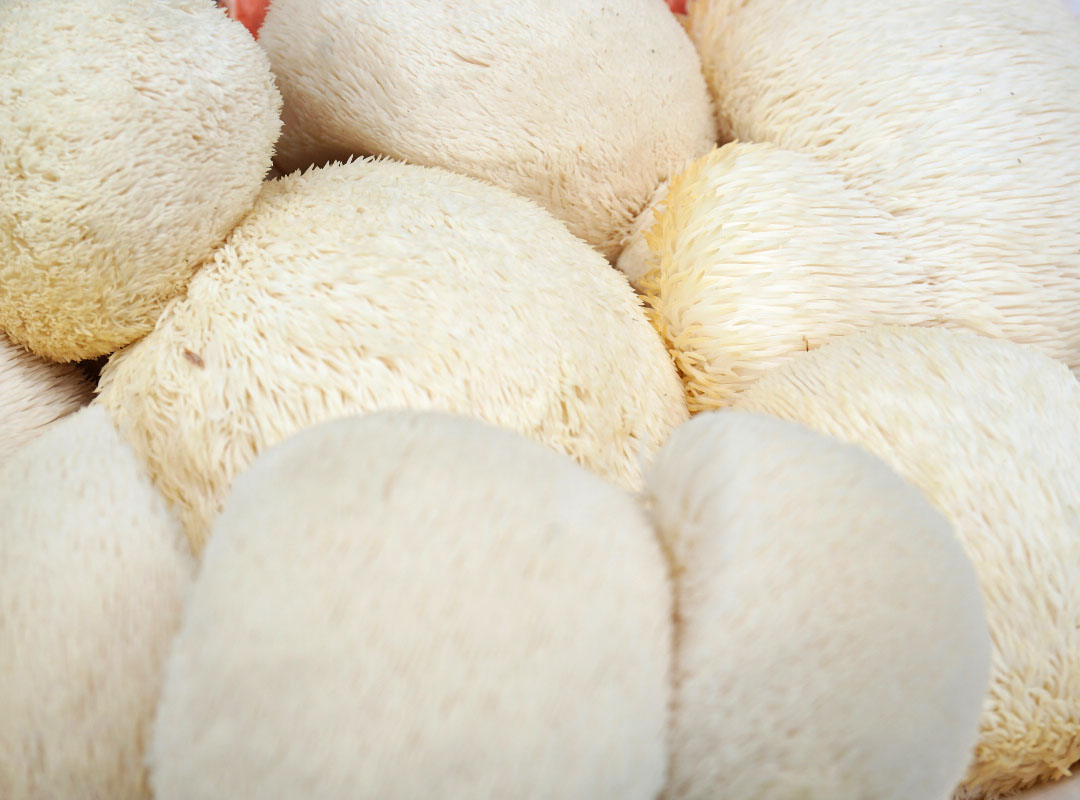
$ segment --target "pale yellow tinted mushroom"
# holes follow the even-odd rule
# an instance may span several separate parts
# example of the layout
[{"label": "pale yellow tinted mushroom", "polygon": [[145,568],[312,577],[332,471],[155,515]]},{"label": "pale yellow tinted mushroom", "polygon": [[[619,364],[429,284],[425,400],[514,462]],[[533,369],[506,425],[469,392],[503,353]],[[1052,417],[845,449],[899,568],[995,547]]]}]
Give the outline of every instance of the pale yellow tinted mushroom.
[{"label": "pale yellow tinted mushroom", "polygon": [[820,159],[898,224],[919,265],[930,277],[936,301],[949,316],[978,319],[980,329],[1019,343],[1032,344],[1077,370],[1080,364],[1080,213],[1080,25],[1061,0],[812,0],[696,0],[690,5],[691,30],[716,102],[721,138],[773,143]]},{"label": "pale yellow tinted mushroom", "polygon": [[234,478],[262,449],[304,427],[343,415],[389,408],[435,409],[477,416],[551,446],[628,489],[639,486],[641,466],[687,416],[681,385],[668,355],[625,278],[539,206],[509,192],[451,172],[388,161],[356,161],[293,175],[268,183],[255,208],[193,280],[186,294],[169,305],[153,334],[112,358],[102,373],[98,400],[107,406],[169,500],[175,504],[197,549]]},{"label": "pale yellow tinted mushroom", "polygon": [[280,101],[267,60],[245,30],[206,0],[8,0],[0,4],[0,328],[15,341],[53,360],[68,361],[108,354],[148,333],[166,301],[181,292],[198,265],[250,209],[267,169],[280,126]]}]

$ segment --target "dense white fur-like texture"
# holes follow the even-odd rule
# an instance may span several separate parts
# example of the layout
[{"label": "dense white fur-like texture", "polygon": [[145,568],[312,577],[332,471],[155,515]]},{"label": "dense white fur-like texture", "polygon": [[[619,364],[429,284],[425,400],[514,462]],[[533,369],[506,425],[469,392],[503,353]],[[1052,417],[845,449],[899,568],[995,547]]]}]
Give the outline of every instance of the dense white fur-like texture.
[{"label": "dense white fur-like texture", "polygon": [[863,446],[883,459],[914,485],[952,522],[979,576],[995,647],[990,693],[974,762],[960,797],[995,797],[1042,779],[1059,777],[1080,757],[1080,484],[1080,385],[1067,368],[1031,348],[969,334],[929,328],[887,328],[843,338],[795,359],[758,381],[738,398],[734,408],[771,413]]},{"label": "dense white fur-like texture", "polygon": [[572,3],[533,0],[433,3],[428,0],[273,0],[260,34],[284,98],[284,129],[275,160],[286,170],[358,154],[381,154],[424,165],[443,167],[495,183],[540,203],[608,257],[617,256],[633,222],[659,183],[716,143],[716,125],[697,54],[683,29],[660,0],[584,0]]},{"label": "dense white fur-like texture", "polygon": [[1080,231],[1080,147],[1080,24],[1060,0],[752,0],[699,0],[691,6],[691,28],[716,100],[722,138],[770,142],[820,158],[895,220],[922,269],[926,270],[943,313],[976,316],[994,336],[1039,346],[1048,355],[1080,369]]},{"label": "dense white fur-like texture", "polygon": [[4,464],[20,448],[44,432],[49,425],[90,402],[93,387],[77,366],[49,362],[10,342],[4,335],[0,333],[0,465]]},{"label": "dense white fur-like texture", "polygon": [[648,472],[646,494],[675,575],[678,626],[670,777],[665,797],[737,800],[908,800],[946,797],[963,776],[972,756],[990,671],[990,638],[974,569],[945,519],[917,491],[871,454],[792,423],[761,415],[727,411],[701,414],[675,432]]},{"label": "dense white fur-like texture", "polygon": [[14,340],[53,360],[68,361],[108,354],[146,334],[168,299],[182,291],[193,272],[251,207],[268,167],[280,126],[280,101],[266,57],[243,28],[206,0],[6,0],[0,4],[0,328]]},{"label": "dense white fur-like texture", "polygon": [[152,782],[157,800],[408,798],[618,798],[652,800],[663,787],[670,688],[672,598],[666,564],[649,520],[632,497],[547,448],[474,419],[440,414],[383,411],[307,429],[265,453],[237,480],[214,530],[172,651],[151,747]]},{"label": "dense white fur-like texture", "polygon": [[865,195],[847,187],[837,173],[806,155],[763,144],[732,143],[711,152],[673,180],[652,228],[646,233],[651,269],[639,283],[652,309],[652,320],[663,336],[684,379],[690,410],[713,409],[730,405],[736,395],[762,375],[794,356],[836,337],[878,324],[939,323],[932,286],[896,236],[896,220],[873,206]]},{"label": "dense white fur-like texture", "polygon": [[641,465],[688,416],[678,374],[626,279],[542,208],[505,190],[443,170],[374,160],[331,165],[268,183],[254,210],[191,283],[187,295],[172,302],[151,335],[112,358],[102,373],[98,401],[107,405],[168,499],[176,505],[197,550],[234,477],[263,449],[305,426],[364,411],[404,407],[472,414],[547,444],[630,489],[639,486]]},{"label": "dense white fur-like texture", "polygon": [[179,624],[183,597],[195,565],[179,524],[129,448],[123,444],[103,409],[90,407],[61,420],[0,467],[0,796],[8,800],[51,800],[61,798],[146,800],[150,797],[143,752],[157,701],[169,641]]}]

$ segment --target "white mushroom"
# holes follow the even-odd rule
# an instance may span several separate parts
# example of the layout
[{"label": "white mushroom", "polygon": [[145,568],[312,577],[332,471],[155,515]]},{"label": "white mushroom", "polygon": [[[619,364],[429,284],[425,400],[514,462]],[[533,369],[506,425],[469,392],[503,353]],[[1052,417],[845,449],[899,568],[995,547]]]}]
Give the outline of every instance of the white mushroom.
[{"label": "white mushroom", "polygon": [[266,58],[244,29],[206,0],[6,0],[0,4],[0,330],[41,355],[63,362],[108,354],[148,333],[166,301],[182,291],[193,272],[251,207],[268,167],[280,126],[280,101]]},{"label": "white mushroom", "polygon": [[284,130],[275,160],[285,171],[352,155],[381,154],[419,164],[442,167],[490,181],[538,202],[608,257],[617,256],[635,218],[660,182],[716,143],[716,125],[698,58],[684,30],[660,0],[582,0],[573,3],[527,0],[499,3],[433,3],[428,0],[274,0],[258,33],[284,97]]},{"label": "white mushroom", "polygon": [[143,750],[158,697],[168,643],[179,624],[182,598],[193,572],[193,560],[180,527],[129,448],[122,443],[102,408],[87,408],[60,421],[0,467],[0,796],[8,800],[39,800],[43,798],[107,798],[111,800],[150,800]]},{"label": "white mushroom", "polygon": [[666,565],[649,521],[633,498],[548,449],[478,421],[449,415],[385,412],[319,425],[266,452],[237,481],[209,542],[169,662],[151,748],[152,783],[156,800],[270,800],[370,798],[536,798],[653,800],[664,784],[671,653],[671,598]]},{"label": "white mushroom", "polygon": [[728,406],[741,390],[789,358],[839,336],[878,324],[915,324],[939,321],[931,279],[908,255],[896,232],[896,221],[873,206],[864,194],[848,188],[837,174],[811,157],[765,144],[729,144],[700,159],[673,180],[660,205],[655,225],[646,233],[651,270],[638,282],[653,310],[652,318],[666,341],[684,379],[691,411]]},{"label": "white mushroom", "polygon": [[861,450],[790,423],[755,414],[716,412],[700,415],[677,431],[657,458],[646,480],[653,514],[672,563],[677,595],[676,669],[670,780],[665,797],[737,800],[925,799],[946,797],[962,777],[971,759],[989,674],[990,640],[974,569],[945,519],[880,460]]},{"label": "white mushroom", "polygon": [[90,402],[94,388],[77,366],[57,364],[43,360],[23,348],[12,344],[0,333],[0,465],[6,463],[17,450],[44,432],[49,425]]},{"label": "white mushroom", "polygon": [[734,408],[771,413],[862,446],[881,457],[916,487],[951,521],[979,576],[994,644],[992,681],[975,762],[966,778],[963,797],[996,797],[1043,779],[1060,777],[1080,756],[1080,528],[1080,385],[1067,368],[1029,347],[940,329],[894,328],[848,336],[795,359],[759,381],[739,397]]},{"label": "white mushroom", "polygon": [[920,267],[928,273],[937,302],[946,316],[974,317],[997,336],[1038,348],[1080,370],[1080,206],[1080,23],[1060,0],[812,0],[696,0],[690,7],[690,28],[716,101],[721,138],[772,143],[806,153],[825,163],[897,222]]},{"label": "white mushroom", "polygon": [[552,446],[629,489],[639,486],[641,465],[687,416],[681,385],[670,359],[625,278],[539,206],[501,189],[446,171],[385,161],[352,161],[269,182],[252,213],[193,280],[185,296],[170,304],[152,335],[113,357],[103,372],[97,401],[107,406],[169,500],[175,504],[197,550],[233,479],[263,448],[306,426],[359,412],[393,408],[434,409],[477,416]]}]

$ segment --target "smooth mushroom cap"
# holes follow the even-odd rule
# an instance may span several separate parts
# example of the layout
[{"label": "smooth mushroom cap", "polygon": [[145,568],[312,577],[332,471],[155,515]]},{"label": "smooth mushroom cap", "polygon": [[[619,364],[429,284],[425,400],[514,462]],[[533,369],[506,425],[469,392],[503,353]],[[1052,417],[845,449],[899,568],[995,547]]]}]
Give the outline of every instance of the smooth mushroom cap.
[{"label": "smooth mushroom cap", "polygon": [[1080,418],[1080,385],[1068,369],[1028,347],[941,329],[888,328],[846,337],[797,358],[762,379],[738,398],[735,408],[777,415],[864,447],[883,459],[914,485],[951,521],[978,573],[994,644],[992,680],[974,764],[965,780],[966,797],[995,797],[1044,779],[1062,776],[1080,757],[1080,603]]},{"label": "smooth mushroom cap", "polygon": [[198,265],[250,209],[267,169],[280,126],[280,99],[265,55],[240,26],[206,0],[8,0],[0,5],[0,254],[0,330],[39,354],[63,362],[111,353],[149,332],[167,300],[181,292]]},{"label": "smooth mushroom cap", "polygon": [[671,591],[664,560],[650,523],[634,499],[555,452],[480,421],[440,414],[385,412],[336,421],[306,430],[264,453],[237,480],[210,540],[171,655],[151,748],[152,782],[156,800],[407,798],[655,798],[664,782],[671,657]]},{"label": "smooth mushroom cap", "polygon": [[476,416],[545,443],[627,488],[639,487],[641,466],[687,416],[681,385],[670,359],[625,278],[536,204],[475,180],[445,171],[386,161],[357,161],[313,170],[268,183],[255,208],[193,280],[185,296],[170,304],[152,335],[113,357],[103,371],[97,401],[106,405],[168,499],[174,503],[197,550],[232,481],[262,449],[306,426],[359,412],[391,408],[435,409]]},{"label": "smooth mushroom cap", "polygon": [[896,221],[874,207],[863,193],[849,188],[837,174],[811,157],[765,144],[733,143],[713,151],[673,179],[652,227],[646,234],[651,268],[639,283],[651,308],[653,322],[662,334],[683,377],[691,411],[728,407],[737,395],[764,374],[795,356],[834,338],[878,324],[918,324],[936,321],[934,295],[923,271],[908,255],[896,235]]},{"label": "smooth mushroom cap", "polygon": [[0,795],[7,800],[47,798],[108,798],[112,800],[149,800],[143,751],[158,698],[167,646],[180,621],[182,596],[192,576],[194,563],[180,526],[132,453],[121,441],[102,408],[86,408],[54,424],[49,431],[0,464],[0,710]]},{"label": "smooth mushroom cap", "polygon": [[716,102],[721,138],[772,143],[822,160],[897,222],[921,268],[929,273],[937,303],[948,317],[976,322],[973,328],[1036,347],[1080,370],[1080,210],[1080,162],[1076,143],[1080,124],[1080,24],[1060,0],[824,0],[698,0],[690,6],[691,30]]},{"label": "smooth mushroom cap", "polygon": [[975,571],[945,519],[919,493],[871,454],[793,424],[761,415],[729,412],[702,413],[675,433],[649,470],[646,493],[675,576],[677,617],[671,767],[666,799],[726,797],[731,800],[906,800],[947,797],[970,762],[989,674],[990,641]]},{"label": "smooth mushroom cap", "polygon": [[41,434],[53,423],[89,403],[93,393],[93,387],[77,366],[48,362],[12,343],[0,333],[0,464],[6,463],[16,451]]},{"label": "smooth mushroom cap", "polygon": [[285,126],[275,160],[285,171],[355,155],[384,155],[422,165],[442,167],[485,180],[535,200],[611,259],[617,256],[633,222],[659,183],[716,143],[716,126],[699,60],[682,26],[659,0],[582,0],[564,5],[543,0],[449,4],[415,0],[387,3],[376,0],[273,0],[259,33],[283,95]]}]

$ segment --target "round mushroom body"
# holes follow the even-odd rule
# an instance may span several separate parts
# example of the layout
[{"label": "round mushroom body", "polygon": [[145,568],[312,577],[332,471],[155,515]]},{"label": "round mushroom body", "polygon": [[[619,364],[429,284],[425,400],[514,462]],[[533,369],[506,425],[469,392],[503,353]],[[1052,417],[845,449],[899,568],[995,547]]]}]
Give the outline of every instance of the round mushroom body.
[{"label": "round mushroom body", "polygon": [[917,491],[871,454],[784,420],[728,411],[700,414],[676,432],[649,469],[646,495],[675,577],[677,620],[670,773],[666,799],[727,797],[731,800],[850,799],[904,800],[946,797],[964,775],[974,746],[990,669],[990,641],[975,571],[945,519]]},{"label": "round mushroom body", "polygon": [[684,380],[691,411],[729,406],[738,394],[762,375],[796,355],[842,335],[880,324],[918,324],[936,321],[933,289],[896,236],[896,220],[876,208],[861,192],[848,188],[837,174],[811,157],[765,144],[733,143],[713,151],[675,178],[658,205],[655,224],[641,236],[648,246],[650,268],[638,283],[652,309],[652,319],[665,340]]},{"label": "round mushroom body", "polygon": [[15,342],[55,361],[81,360],[110,353],[148,333],[166,302],[183,290],[192,273],[250,209],[270,164],[273,146],[280,129],[280,99],[265,55],[241,27],[206,0],[7,0],[0,8],[0,328]]},{"label": "round mushroom body", "polygon": [[440,4],[420,0],[386,3],[375,0],[273,0],[258,38],[267,51],[284,100],[284,129],[275,160],[285,171],[355,155],[385,155],[422,165],[442,167],[489,181],[540,203],[608,257],[617,256],[634,220],[658,185],[689,160],[708,151],[716,141],[716,125],[698,57],[682,26],[659,0],[585,0],[566,5],[537,0],[496,3]]},{"label": "round mushroom body", "polygon": [[93,392],[93,387],[77,366],[49,362],[10,342],[0,333],[0,464],[4,464],[16,451],[41,434],[53,423],[89,403]]},{"label": "round mushroom body", "polygon": [[0,795],[7,800],[37,800],[41,798],[109,798],[113,800],[150,800],[143,750],[158,699],[167,647],[179,624],[182,598],[195,566],[181,528],[130,449],[122,443],[103,409],[89,407],[63,419],[0,466],[0,676]]},{"label": "round mushroom body", "polygon": [[937,0],[814,0],[698,0],[690,6],[690,24],[717,107],[721,139],[766,142],[806,153],[826,164],[898,223],[908,246],[930,280],[938,306],[947,317],[973,317],[994,336],[1033,345],[1076,370],[1080,362],[1080,242],[1080,165],[1075,142],[1080,126],[1080,27],[1061,0],[953,0],[945,6]]},{"label": "round mushroom body", "polygon": [[208,545],[169,661],[151,748],[152,787],[157,800],[407,798],[618,798],[653,800],[663,787],[671,662],[671,593],[665,561],[647,516],[631,496],[548,449],[507,431],[465,417],[398,411],[368,414],[310,428],[262,454],[236,482]]},{"label": "round mushroom body", "polygon": [[926,328],[887,328],[845,337],[795,359],[761,379],[738,398],[734,408],[773,414],[862,446],[881,457],[929,498],[954,526],[978,573],[994,644],[992,680],[974,761],[960,797],[997,797],[1041,780],[1061,777],[1080,756],[1080,615],[1080,491],[1074,478],[1080,471],[1080,385],[1067,368],[1031,348],[973,335]]},{"label": "round mushroom body", "polygon": [[97,402],[105,404],[180,514],[197,550],[233,479],[263,449],[303,427],[350,414],[390,408],[433,409],[476,416],[549,445],[627,488],[639,486],[641,465],[688,416],[681,385],[673,364],[625,278],[543,209],[504,190],[450,172],[387,161],[353,161],[269,181],[254,210],[194,278],[185,296],[170,304],[152,335],[113,357],[102,372]]}]

